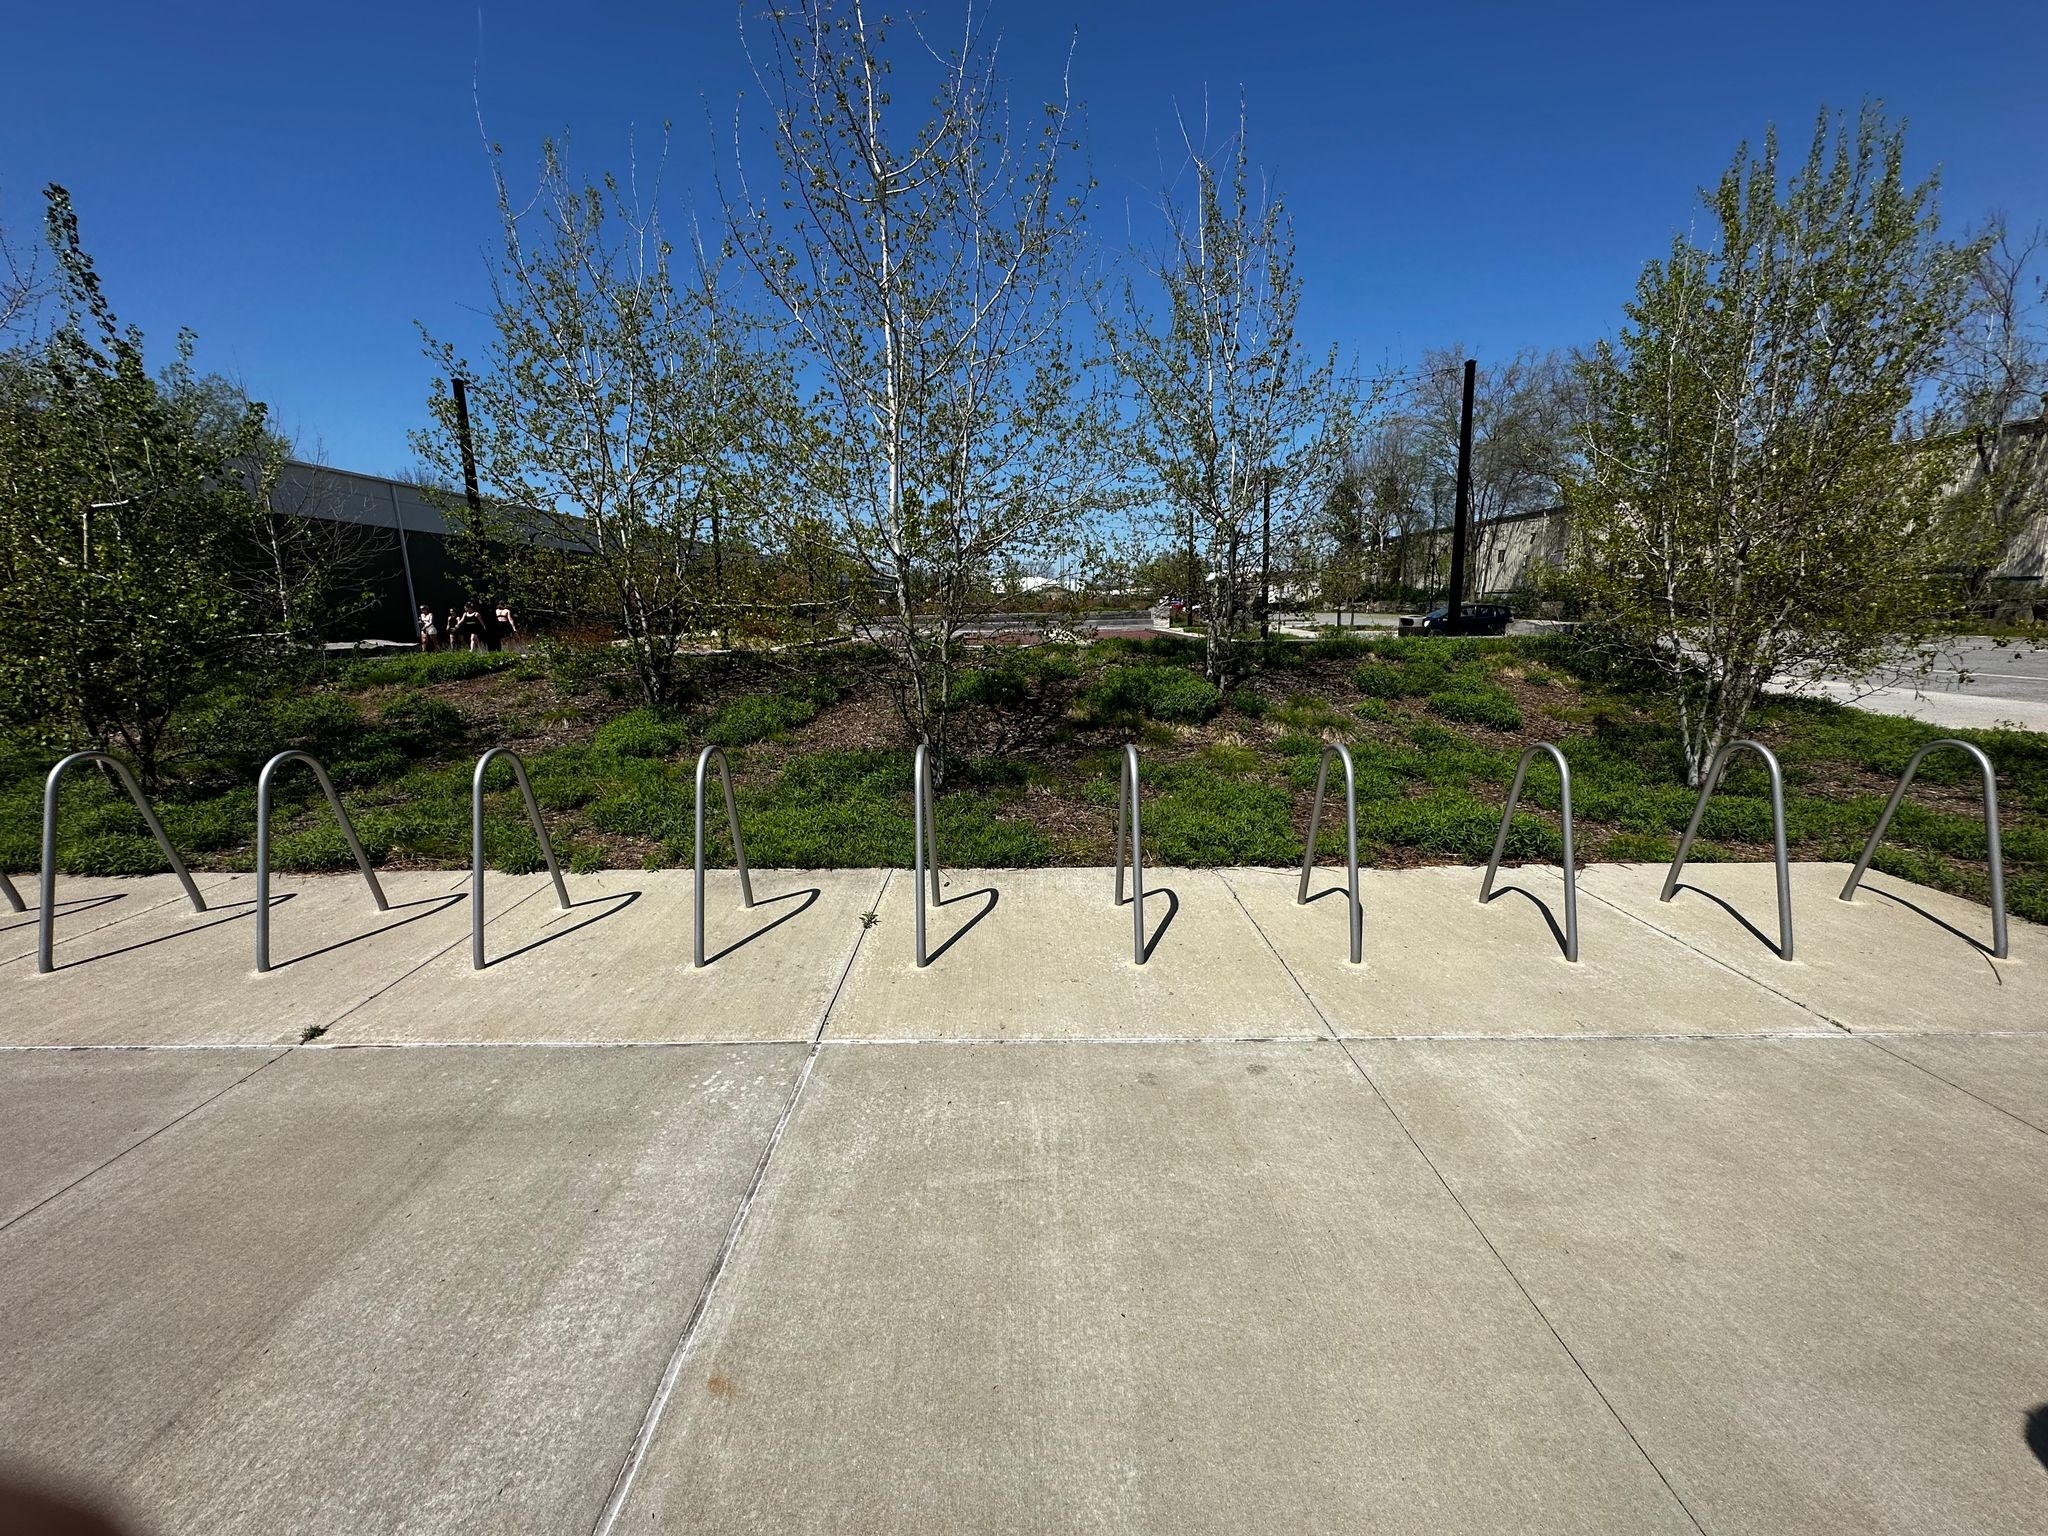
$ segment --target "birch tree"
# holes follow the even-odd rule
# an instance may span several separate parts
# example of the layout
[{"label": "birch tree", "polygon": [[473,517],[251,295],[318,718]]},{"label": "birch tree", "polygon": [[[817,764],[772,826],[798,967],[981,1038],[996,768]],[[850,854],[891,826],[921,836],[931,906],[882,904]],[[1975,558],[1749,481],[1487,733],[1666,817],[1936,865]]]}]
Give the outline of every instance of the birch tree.
[{"label": "birch tree", "polygon": [[1132,447],[1186,543],[1192,584],[1198,552],[1215,572],[1205,610],[1207,675],[1220,687],[1234,680],[1248,665],[1244,636],[1253,607],[1246,577],[1257,570],[1262,516],[1268,491],[1282,516],[1321,508],[1336,480],[1358,403],[1334,349],[1313,357],[1297,331],[1301,292],[1292,222],[1281,199],[1252,177],[1241,105],[1236,133],[1219,153],[1201,148],[1183,131],[1191,191],[1161,197],[1165,236],[1103,317],[1103,332],[1135,408]]},{"label": "birch tree", "polygon": [[436,369],[432,430],[416,435],[415,447],[439,480],[461,483],[461,445],[447,381],[466,377],[481,508],[452,504],[475,546],[520,584],[529,607],[609,622],[625,641],[639,695],[649,705],[673,704],[687,688],[681,658],[700,635],[716,635],[730,619],[721,590],[726,550],[744,548],[778,477],[768,468],[787,436],[791,391],[780,360],[759,353],[719,283],[716,257],[698,242],[679,255],[661,222],[659,171],[643,189],[637,168],[590,183],[571,176],[560,145],[547,143],[532,197],[515,199],[497,147],[490,152],[502,244],[491,287],[492,344],[482,367],[473,367],[447,344],[426,339]]},{"label": "birch tree", "polygon": [[[774,12],[746,48],[768,109],[765,152],[749,156],[742,120],[735,123],[734,178],[724,189],[731,240],[767,291],[814,396],[815,451],[792,463],[791,505],[805,508],[866,589],[853,594],[895,657],[898,707],[911,735],[930,744],[942,774],[960,623],[984,602],[1002,565],[1045,559],[1103,500],[1107,475],[1101,425],[1072,332],[1089,181],[1069,167],[1079,150],[1066,82],[1039,108],[1014,112],[996,71],[998,45],[970,11],[950,48],[906,25],[902,82],[890,23],[857,0],[801,0]],[[901,105],[912,93],[929,98],[922,115]]]},{"label": "birch tree", "polygon": [[1568,487],[1581,584],[1610,632],[1661,668],[1677,710],[1687,772],[1696,784],[1720,748],[1736,737],[1765,685],[1859,675],[1901,654],[1953,613],[1965,532],[1941,513],[1942,491],[1959,469],[1954,447],[1904,433],[1915,394],[1931,383],[1964,303],[1976,252],[1939,239],[1934,181],[1906,182],[1902,131],[1868,108],[1852,123],[1821,115],[1805,159],[1782,184],[1774,132],[1756,155],[1745,146],[1705,200],[1712,243],[1676,237],[1668,257],[1645,268],[1618,339],[1595,346],[1580,365],[1588,406],[1582,475]]}]

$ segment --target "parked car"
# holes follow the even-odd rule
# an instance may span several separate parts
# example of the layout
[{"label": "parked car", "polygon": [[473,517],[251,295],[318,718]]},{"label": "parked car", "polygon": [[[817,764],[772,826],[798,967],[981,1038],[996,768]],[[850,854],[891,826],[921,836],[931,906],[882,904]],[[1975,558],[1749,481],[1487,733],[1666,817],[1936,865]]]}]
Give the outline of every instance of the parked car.
[{"label": "parked car", "polygon": [[1453,626],[1448,606],[1440,606],[1419,617],[1403,616],[1400,620],[1400,630],[1411,633],[1474,636],[1504,636],[1512,616],[1510,608],[1504,603],[1467,603],[1462,606],[1457,623]]}]

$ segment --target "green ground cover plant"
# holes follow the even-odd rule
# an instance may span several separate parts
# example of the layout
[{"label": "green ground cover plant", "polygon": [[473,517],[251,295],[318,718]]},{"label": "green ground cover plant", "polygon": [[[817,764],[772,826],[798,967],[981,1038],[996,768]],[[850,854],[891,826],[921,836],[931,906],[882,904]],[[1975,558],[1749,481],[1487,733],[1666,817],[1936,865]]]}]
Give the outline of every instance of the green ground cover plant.
[{"label": "green ground cover plant", "polygon": [[[1572,768],[1582,858],[1668,860],[1695,803],[1668,710],[1615,660],[1558,638],[1487,641],[1347,637],[1267,647],[1263,669],[1222,695],[1202,677],[1200,647],[1178,639],[990,650],[962,675],[954,752],[938,807],[942,859],[956,867],[1109,863],[1122,742],[1141,746],[1147,857],[1171,865],[1282,865],[1298,861],[1319,762],[1328,743],[1346,744],[1355,760],[1361,856],[1379,865],[1482,861],[1489,853],[1518,755],[1537,738],[1559,742]],[[299,746],[328,763],[371,858],[388,867],[459,867],[468,861],[471,770],[486,745],[520,751],[565,868],[682,866],[692,859],[695,753],[716,742],[729,754],[750,858],[764,867],[904,866],[911,860],[911,750],[873,653],[852,647],[773,664],[739,657],[706,661],[682,707],[628,707],[600,665],[561,645],[516,656],[412,657],[318,668],[267,686],[224,679],[180,717],[167,742],[160,812],[173,841],[196,867],[246,869],[253,861],[256,771],[274,750]],[[1789,841],[1797,859],[1853,859],[1910,754],[1940,733],[1977,741],[1999,766],[2009,901],[2016,914],[2048,922],[2048,736],[2014,731],[1952,732],[1817,701],[1767,699],[1750,726],[1784,763]],[[1882,871],[1983,899],[1986,846],[1974,772],[1959,755],[1930,758],[1875,862]],[[89,771],[65,788],[57,856],[67,874],[140,874],[162,869],[162,857],[128,803]],[[1704,817],[1697,859],[1767,857],[1770,805],[1760,764],[1737,760]],[[34,869],[47,744],[0,736],[0,862],[18,874]],[[275,852],[282,870],[344,869],[349,854],[308,773],[280,777]],[[507,766],[487,777],[486,859],[507,872],[542,867]],[[1507,846],[1510,859],[1556,859],[1560,846],[1556,776],[1542,759],[1532,768]],[[1325,815],[1319,853],[1342,856],[1341,818]],[[712,815],[714,860],[730,862],[722,816]]]}]

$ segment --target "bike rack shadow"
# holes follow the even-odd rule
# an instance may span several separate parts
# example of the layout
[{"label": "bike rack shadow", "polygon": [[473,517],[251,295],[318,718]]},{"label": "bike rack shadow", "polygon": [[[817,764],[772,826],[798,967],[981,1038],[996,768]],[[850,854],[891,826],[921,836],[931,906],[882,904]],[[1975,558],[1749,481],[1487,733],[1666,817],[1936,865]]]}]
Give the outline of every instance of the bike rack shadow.
[{"label": "bike rack shadow", "polygon": [[936,897],[933,904],[937,909],[982,897],[987,898],[981,909],[965,921],[962,926],[949,936],[935,949],[926,953],[922,962],[927,965],[943,955],[995,909],[999,901],[999,894],[994,887],[984,887],[973,891],[963,892],[950,897]]},{"label": "bike rack shadow", "polygon": [[310,769],[333,812],[379,912],[391,909],[342,803],[324,766],[308,752],[292,749],[276,753],[259,772],[256,846],[257,880],[255,966],[257,973],[270,972],[270,855],[273,783],[277,771],[293,762],[303,762]]},{"label": "bike rack shadow", "polygon": [[696,766],[694,792],[694,845],[693,966],[700,969],[719,956],[707,958],[705,948],[706,804],[705,792],[709,767],[715,758],[722,783],[727,818],[745,909],[756,907],[734,795],[727,756],[718,745],[710,745],[701,750]]},{"label": "bike rack shadow", "polygon": [[[913,766],[913,825],[914,847],[913,870],[917,889],[914,923],[914,958],[917,969],[923,969],[946,952],[994,910],[1000,897],[992,886],[946,898],[940,894],[940,876],[930,772],[928,743],[920,742],[915,751]],[[980,896],[989,898],[981,909],[934,950],[927,948],[927,912]]]},{"label": "bike rack shadow", "polygon": [[1149,961],[1179,912],[1180,906],[1178,895],[1172,888],[1155,887],[1144,892],[1141,897],[1128,898],[1135,905],[1154,898],[1164,898],[1167,904],[1167,911],[1149,938],[1145,940],[1137,963],[1142,964]]},{"label": "bike rack shadow", "polygon": [[558,911],[567,912],[572,905],[553,849],[521,758],[512,749],[500,746],[489,749],[481,755],[474,770],[472,791],[471,960],[473,970],[485,970],[485,829],[484,806],[486,772],[494,761],[503,757],[509,767],[542,852],[557,897]]},{"label": "bike rack shadow", "polygon": [[1489,904],[1503,896],[1512,894],[1523,897],[1534,905],[1544,920],[1561,952],[1567,960],[1576,960],[1570,935],[1543,899],[1528,889],[1515,884],[1505,884],[1495,888],[1482,899],[1482,904]]},{"label": "bike rack shadow", "polygon": [[[1880,898],[1892,904],[1906,909],[1927,922],[1966,944],[1986,959],[2007,959],[1994,946],[1895,891],[1867,883],[1869,877],[1865,876],[1858,888],[1860,893]],[[1991,973],[2002,976],[1997,967],[1993,965]]]},{"label": "bike rack shadow", "polygon": [[[1957,750],[1971,758],[1979,773],[1987,844],[1987,868],[1993,928],[1993,942],[1988,948],[1974,939],[1970,941],[1992,959],[2009,959],[2009,940],[1995,771],[1987,754],[1971,743],[1955,739],[1941,739],[1925,744],[1913,755],[1894,788],[1838,899],[1850,904],[1894,816],[1926,756],[1938,750]],[[1922,913],[1942,926],[1967,937],[1931,914]]]},{"label": "bike rack shadow", "polygon": [[567,915],[581,908],[613,903],[607,910],[593,913],[572,924],[544,934],[493,960],[486,960],[480,969],[488,969],[563,938],[623,911],[640,898],[643,893],[638,889],[585,898],[559,910],[559,915]]},{"label": "bike rack shadow", "polygon": [[[82,897],[58,901],[56,908],[57,915],[74,916],[104,905],[126,899],[128,892],[117,891],[90,897]],[[35,925],[41,919],[37,909],[24,907],[20,912],[7,914],[19,920],[0,923],[0,933]]]},{"label": "bike rack shadow", "polygon": [[[256,907],[253,900],[218,902],[207,909],[208,920],[191,924],[176,930],[52,966],[47,974],[58,974],[98,962],[182,939],[253,916]],[[276,904],[291,900],[296,893],[286,892],[272,899]]]},{"label": "bike rack shadow", "polygon": [[1571,772],[1562,750],[1550,741],[1539,741],[1527,748],[1520,758],[1482,885],[1479,902],[1486,906],[1497,893],[1494,884],[1529,768],[1539,752],[1548,754],[1555,764],[1560,782],[1561,846],[1565,921],[1561,933],[1546,904],[1524,888],[1512,887],[1538,905],[1558,942],[1568,963],[1579,962],[1579,943]]},{"label": "bike rack shadow", "polygon": [[1757,926],[1753,921],[1727,899],[1696,885],[1681,881],[1671,887],[1673,896],[1682,891],[1698,895],[1719,907],[1765,948],[1783,959],[1784,955],[1778,943]]},{"label": "bike rack shadow", "polygon": [[[1790,963],[1795,956],[1782,772],[1776,755],[1759,741],[1743,739],[1726,744],[1716,753],[1702,781],[1701,791],[1663,885],[1658,901],[1668,904],[1680,888],[1694,890],[1721,905],[1782,960]],[[1695,886],[1681,886],[1680,880],[1707,806],[1717,788],[1733,753],[1747,749],[1762,758],[1768,773],[1780,939],[1774,944],[1727,902]]]},{"label": "bike rack shadow", "polygon": [[[457,891],[435,896],[429,896],[403,902],[389,903],[379,910],[387,912],[400,912],[416,907],[424,909],[400,920],[361,932],[288,959],[270,961],[265,969],[272,972],[343,949],[397,930],[450,909],[466,899],[466,892]],[[273,899],[273,904],[289,898],[291,892]]]},{"label": "bike rack shadow", "polygon": [[[171,843],[157,815],[127,767],[120,760],[102,751],[83,751],[67,755],[52,767],[45,782],[41,834],[41,866],[39,877],[37,971],[44,974],[54,970],[54,921],[59,905],[56,896],[57,855],[56,824],[59,790],[64,776],[75,767],[96,763],[112,774],[136,808],[180,884],[194,912],[203,914],[208,907],[179,854]],[[9,906],[22,911],[20,898],[8,882]]]},{"label": "bike rack shadow", "polygon": [[749,905],[749,909],[764,907],[773,903],[802,898],[799,905],[749,932],[708,956],[703,963],[708,965],[763,937],[775,929],[799,917],[821,898],[822,890],[814,886],[776,895],[755,898]]}]

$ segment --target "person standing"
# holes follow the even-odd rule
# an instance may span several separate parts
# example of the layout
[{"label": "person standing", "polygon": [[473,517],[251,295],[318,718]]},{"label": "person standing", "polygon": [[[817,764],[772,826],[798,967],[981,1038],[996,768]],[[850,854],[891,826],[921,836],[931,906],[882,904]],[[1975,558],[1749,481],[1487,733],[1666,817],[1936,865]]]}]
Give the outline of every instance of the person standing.
[{"label": "person standing", "polygon": [[507,643],[520,637],[513,615],[508,603],[502,601],[497,605],[495,616],[501,633]]},{"label": "person standing", "polygon": [[430,607],[424,603],[419,606],[417,622],[419,642],[422,652],[430,653],[436,651],[438,634],[435,617]]}]

